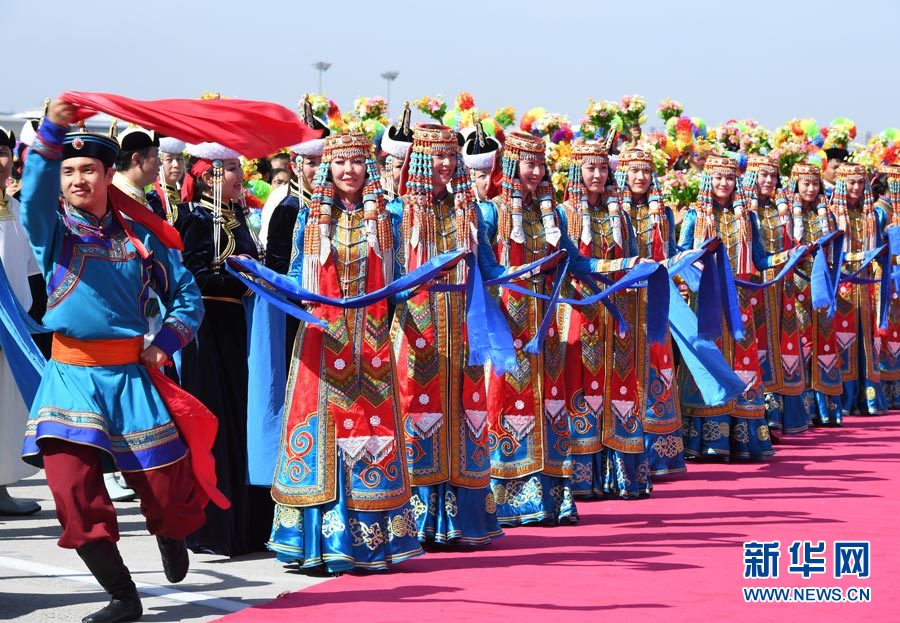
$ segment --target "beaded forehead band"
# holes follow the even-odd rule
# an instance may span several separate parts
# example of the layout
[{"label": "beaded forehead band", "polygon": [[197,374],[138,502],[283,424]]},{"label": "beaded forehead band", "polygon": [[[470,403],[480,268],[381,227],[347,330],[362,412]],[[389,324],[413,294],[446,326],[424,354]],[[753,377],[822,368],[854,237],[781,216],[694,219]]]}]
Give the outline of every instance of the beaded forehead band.
[{"label": "beaded forehead band", "polygon": [[459,148],[459,144],[456,132],[450,128],[446,126],[435,124],[420,124],[413,129],[413,149],[417,151],[431,153],[447,152],[456,153]]},{"label": "beaded forehead band", "polygon": [[887,175],[889,179],[896,180],[900,180],[900,165],[892,164],[886,164],[878,167],[878,173]]},{"label": "beaded forehead band", "polygon": [[644,151],[635,149],[622,151],[619,158],[620,163],[629,170],[636,171],[654,171],[654,166],[652,156]]},{"label": "beaded forehead band", "polygon": [[602,143],[591,143],[581,142],[573,145],[572,150],[572,155],[573,161],[580,163],[608,163],[609,160],[607,148]]},{"label": "beaded forehead band", "polygon": [[521,132],[513,132],[507,135],[504,149],[510,155],[516,154],[519,159],[534,159],[545,160],[545,143],[542,139],[533,135]]},{"label": "beaded forehead band", "polygon": [[776,173],[778,172],[778,165],[776,161],[769,156],[755,154],[747,156],[747,163],[746,172],[755,172],[766,171]]},{"label": "beaded forehead band", "polygon": [[860,177],[864,179],[866,178],[866,170],[863,165],[850,163],[843,163],[836,169],[836,179],[841,180],[846,180],[853,178]]},{"label": "beaded forehead band", "polygon": [[820,180],[821,176],[821,168],[815,165],[803,163],[796,163],[791,170],[791,179],[796,180]]},{"label": "beaded forehead band", "polygon": [[717,156],[709,156],[704,165],[704,173],[713,174],[733,174],[737,175],[739,173],[739,169],[737,161],[729,157]]},{"label": "beaded forehead band", "polygon": [[323,159],[330,160],[337,158],[369,157],[371,153],[371,144],[365,134],[361,132],[352,132],[344,134],[332,135],[325,138],[323,155]]}]

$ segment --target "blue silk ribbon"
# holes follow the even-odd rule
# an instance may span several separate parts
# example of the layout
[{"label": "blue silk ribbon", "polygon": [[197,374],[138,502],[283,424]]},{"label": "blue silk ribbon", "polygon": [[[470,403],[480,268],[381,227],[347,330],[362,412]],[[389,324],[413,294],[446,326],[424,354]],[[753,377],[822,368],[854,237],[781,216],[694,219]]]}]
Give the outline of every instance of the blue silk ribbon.
[{"label": "blue silk ribbon", "polygon": [[[887,328],[891,295],[891,283],[892,275],[890,271],[891,265],[891,256],[888,251],[889,245],[882,245],[876,249],[866,252],[860,265],[851,274],[841,273],[840,282],[852,283],[858,285],[879,284],[881,294],[878,315],[879,320],[878,327],[883,330]],[[870,266],[873,262],[877,262],[881,269],[881,274],[878,279],[858,277],[861,272]]]},{"label": "blue silk ribbon", "polygon": [[[408,290],[419,288],[438,277],[444,271],[452,267],[471,252],[464,250],[459,250],[437,255],[415,270],[396,279],[392,282],[373,292],[354,297],[333,298],[306,290],[290,277],[277,273],[248,257],[232,256],[227,259],[227,267],[230,272],[239,278],[256,292],[267,289],[278,293],[286,300],[298,303],[316,303],[346,309],[359,309],[390,298]],[[262,281],[268,288],[248,278],[240,273],[248,274]]]},{"label": "blue silk ribbon", "polygon": [[[743,339],[743,327],[734,279],[725,247],[718,243],[718,238],[711,238],[703,243],[699,248],[682,253],[672,259],[669,268],[669,276],[681,275],[690,290],[697,292],[698,306],[697,320],[698,326],[697,332],[701,339],[714,340],[722,336],[722,321],[723,315],[730,334],[738,340]],[[702,269],[698,269],[693,263],[705,258]]]},{"label": "blue silk ribbon", "polygon": [[524,350],[531,354],[539,354],[543,348],[546,333],[552,320],[555,316],[556,309],[560,298],[561,289],[565,279],[569,271],[570,259],[566,257],[562,266],[557,275],[554,283],[551,297],[547,303],[544,316],[540,325],[535,335],[526,345]]},{"label": "blue silk ribbon", "polygon": [[495,299],[486,289],[478,265],[477,254],[471,254],[466,259],[468,266],[468,277],[466,283],[467,324],[469,356],[468,365],[481,365],[489,361],[496,372],[501,375],[516,368],[517,362],[512,336],[507,321]]},{"label": "blue silk ribbon", "polygon": [[669,283],[669,305],[668,316],[670,332],[679,349],[683,363],[687,366],[705,403],[711,406],[719,406],[742,394],[745,387],[744,383],[734,372],[714,342],[699,335],[697,318],[684,300],[674,283]]},{"label": "blue silk ribbon", "polygon": [[[886,228],[886,232],[888,239],[888,243],[893,267],[893,259],[900,256],[900,226],[891,225]],[[900,268],[894,268],[894,270],[891,277],[893,281],[893,292],[897,292],[900,291]]]},{"label": "blue silk ribbon", "polygon": [[[628,288],[646,287],[648,303],[647,314],[647,323],[648,339],[654,343],[663,343],[667,337],[668,301],[667,289],[668,274],[663,264],[649,262],[636,264],[622,277],[599,293],[579,299],[558,296],[556,302],[576,306],[586,306],[609,301],[612,295]],[[515,284],[507,284],[503,286],[512,291],[531,296],[548,302],[552,300],[552,296],[537,293]],[[627,331],[629,327],[617,309],[617,325],[621,331]]]},{"label": "blue silk ribbon", "polygon": [[760,282],[754,282],[738,279],[734,282],[739,286],[751,290],[762,290],[782,281],[809,252],[809,245],[802,245],[793,249],[791,254],[777,274],[771,280]]},{"label": "blue silk ribbon", "polygon": [[21,306],[13,291],[4,268],[0,260],[0,347],[10,367],[14,379],[26,405],[30,408],[37,391],[46,361],[30,334],[47,332],[47,329],[36,323]]},{"label": "blue silk ribbon", "polygon": [[[322,321],[300,308],[301,303],[314,303],[346,309],[357,309],[392,298],[402,293],[424,286],[464,259],[469,267],[466,289],[472,293],[467,298],[467,328],[469,340],[469,365],[480,365],[489,360],[499,374],[515,368],[515,354],[512,337],[505,318],[494,300],[486,293],[476,261],[470,251],[458,250],[435,256],[418,268],[376,291],[355,297],[333,298],[309,291],[301,287],[291,278],[271,270],[254,260],[244,257],[230,257],[227,261],[227,269],[252,290],[280,309],[303,321],[323,325]],[[432,286],[435,291],[452,289]]]}]

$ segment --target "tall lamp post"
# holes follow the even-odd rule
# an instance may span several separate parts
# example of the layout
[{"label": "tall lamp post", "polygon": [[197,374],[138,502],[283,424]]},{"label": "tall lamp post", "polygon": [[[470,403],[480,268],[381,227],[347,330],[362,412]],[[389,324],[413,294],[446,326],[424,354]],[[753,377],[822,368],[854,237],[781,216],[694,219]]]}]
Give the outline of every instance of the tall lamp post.
[{"label": "tall lamp post", "polygon": [[324,72],[330,68],[331,64],[330,62],[318,61],[311,66],[318,71],[318,93],[321,94],[323,86],[323,76]]},{"label": "tall lamp post", "polygon": [[390,99],[390,93],[391,83],[399,76],[399,72],[394,70],[381,73],[381,77],[386,80],[387,86],[387,95],[386,102],[387,108],[389,111]]}]

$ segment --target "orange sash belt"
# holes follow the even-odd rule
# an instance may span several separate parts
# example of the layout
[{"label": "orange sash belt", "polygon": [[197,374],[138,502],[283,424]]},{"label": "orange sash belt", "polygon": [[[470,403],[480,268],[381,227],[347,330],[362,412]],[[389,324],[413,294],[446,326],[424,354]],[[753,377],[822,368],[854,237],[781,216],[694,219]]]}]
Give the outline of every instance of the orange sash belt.
[{"label": "orange sash belt", "polygon": [[[230,507],[229,499],[217,488],[217,478],[214,458],[211,451],[217,434],[218,420],[204,405],[157,369],[147,368],[152,382],[163,401],[183,440],[190,450],[192,472],[205,506],[208,499],[224,510]],[[122,339],[84,340],[67,337],[54,332],[52,346],[52,359],[59,363],[89,367],[122,365],[138,363],[143,349],[143,336]]]},{"label": "orange sash belt", "polygon": [[133,338],[115,339],[85,340],[63,336],[58,333],[54,333],[52,343],[52,359],[60,363],[86,367],[124,365],[139,362],[141,353],[143,349],[143,336],[137,336]]}]

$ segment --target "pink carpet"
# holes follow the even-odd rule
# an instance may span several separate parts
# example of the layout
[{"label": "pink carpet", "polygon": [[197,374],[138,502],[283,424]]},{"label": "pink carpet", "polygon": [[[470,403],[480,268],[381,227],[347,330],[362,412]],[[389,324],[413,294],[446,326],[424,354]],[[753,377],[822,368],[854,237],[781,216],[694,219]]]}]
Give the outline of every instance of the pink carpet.
[{"label": "pink carpet", "polygon": [[[754,622],[804,620],[813,622],[900,621],[897,580],[900,575],[900,511],[897,482],[900,470],[900,414],[876,418],[848,418],[843,429],[817,429],[800,436],[785,437],[774,458],[763,464],[689,464],[689,472],[676,480],[658,482],[649,500],[579,502],[581,524],[572,527],[511,529],[486,550],[432,554],[401,564],[392,573],[364,576],[347,575],[224,618],[227,623],[321,621],[341,622],[526,621],[652,621]],[[871,587],[871,603],[744,603],[741,586],[777,587],[782,586]],[[781,540],[779,579],[743,580],[743,541]],[[871,540],[871,577],[834,579],[833,542],[837,540]],[[792,540],[826,541],[827,572],[807,579],[788,573]]]}]

